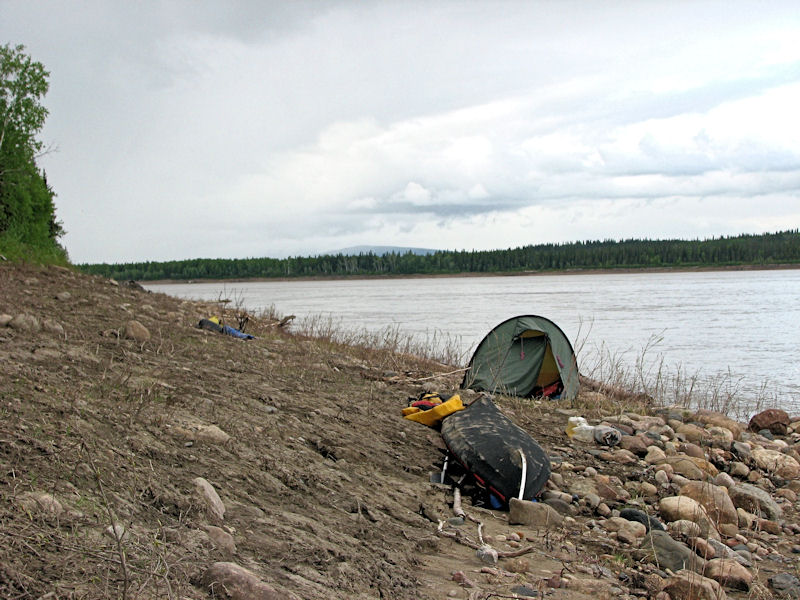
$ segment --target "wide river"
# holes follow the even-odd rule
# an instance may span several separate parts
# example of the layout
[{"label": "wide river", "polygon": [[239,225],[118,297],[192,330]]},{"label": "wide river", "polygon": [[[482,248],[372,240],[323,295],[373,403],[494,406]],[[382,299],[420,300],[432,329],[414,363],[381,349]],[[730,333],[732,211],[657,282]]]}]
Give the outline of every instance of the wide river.
[{"label": "wide river", "polygon": [[663,402],[694,381],[713,408],[729,408],[728,399],[739,403],[738,411],[742,417],[761,407],[777,406],[800,413],[800,269],[780,270],[539,275],[521,276],[230,282],[224,283],[148,284],[147,289],[185,298],[211,300],[230,298],[254,313],[274,306],[279,313],[328,320],[347,330],[381,331],[391,328],[433,344],[449,343],[457,346],[465,365],[477,343],[498,323],[517,314],[537,314],[557,322],[576,348],[581,373],[607,380],[615,370],[632,379],[643,375],[651,391],[661,384],[666,390]]}]

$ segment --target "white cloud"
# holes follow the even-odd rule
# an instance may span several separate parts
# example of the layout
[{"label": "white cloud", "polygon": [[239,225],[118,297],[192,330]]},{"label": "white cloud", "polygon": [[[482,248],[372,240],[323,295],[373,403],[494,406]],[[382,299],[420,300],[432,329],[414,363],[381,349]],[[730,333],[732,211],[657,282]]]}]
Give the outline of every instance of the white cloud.
[{"label": "white cloud", "polygon": [[430,203],[431,199],[431,192],[415,182],[409,182],[403,191],[401,195],[402,198],[408,201],[413,205],[425,205]]}]

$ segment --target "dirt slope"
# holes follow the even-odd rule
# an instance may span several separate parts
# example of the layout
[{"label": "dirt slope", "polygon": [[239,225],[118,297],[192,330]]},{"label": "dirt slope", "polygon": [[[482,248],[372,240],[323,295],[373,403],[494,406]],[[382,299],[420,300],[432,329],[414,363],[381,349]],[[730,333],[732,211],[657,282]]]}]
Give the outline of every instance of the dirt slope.
[{"label": "dirt slope", "polygon": [[[484,534],[502,551],[531,547],[523,562],[500,561],[501,570],[484,574],[473,549],[436,535],[435,519],[451,517],[448,490],[429,484],[429,472],[441,462],[438,433],[400,417],[399,410],[425,386],[445,390],[458,387],[458,375],[444,375],[450,368],[413,357],[339,346],[286,334],[273,322],[253,320],[247,329],[258,337],[247,342],[196,328],[198,320],[219,311],[219,306],[187,302],[59,268],[0,265],[0,314],[18,319],[0,331],[0,598],[203,598],[232,596],[262,598],[469,598],[508,597],[519,586],[537,587],[551,598],[622,597],[631,590],[616,579],[620,571],[631,566],[618,544],[564,527],[557,531],[521,531],[509,527],[505,515],[466,507],[485,522]],[[504,408],[556,457],[567,457],[581,469],[595,462],[592,454],[563,447],[567,409],[507,401]],[[261,592],[236,596],[233,589],[208,584],[208,568],[216,562],[234,562],[258,577]],[[566,573],[588,582],[570,589],[546,588],[545,580]],[[634,467],[611,464],[605,470],[622,481],[643,477]],[[452,581],[452,571],[464,570],[475,586]],[[141,323],[150,335],[128,329],[131,319]],[[518,531],[523,543],[502,544]]]},{"label": "dirt slope", "polygon": [[[249,326],[259,339],[245,342],[195,328],[197,321],[215,309],[129,288],[55,268],[0,266],[0,313],[33,315],[40,324],[32,330],[0,328],[0,459],[0,513],[6,542],[0,553],[0,596],[98,597],[120,595],[126,584],[129,597],[208,597],[207,591],[196,585],[208,564],[221,559],[235,560],[278,588],[290,589],[303,598],[358,597],[417,597],[417,541],[431,530],[418,512],[423,469],[431,458],[430,431],[398,418],[398,410],[415,386],[384,383],[388,370],[419,377],[431,375],[431,367],[413,358],[373,355],[368,362],[357,352],[285,335],[276,328]],[[197,476],[210,482],[227,508],[222,520],[210,515],[194,490]],[[49,493],[62,505],[58,514],[21,508],[22,498]],[[204,528],[224,525],[235,540],[235,554],[215,548]],[[145,343],[123,337],[126,323],[133,318],[146,327],[152,337]],[[124,574],[116,541],[104,531],[113,521],[126,529],[122,542],[126,562]]]}]

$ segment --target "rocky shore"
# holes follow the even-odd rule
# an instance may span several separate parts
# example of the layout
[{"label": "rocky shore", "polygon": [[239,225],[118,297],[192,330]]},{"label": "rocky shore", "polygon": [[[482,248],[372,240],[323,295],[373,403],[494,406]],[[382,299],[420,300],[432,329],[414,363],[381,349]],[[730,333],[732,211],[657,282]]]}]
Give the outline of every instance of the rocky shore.
[{"label": "rocky shore", "polygon": [[[598,391],[583,391],[574,405],[497,397],[500,408],[539,442],[550,456],[553,473],[538,502],[513,501],[510,512],[488,510],[454,494],[452,486],[431,483],[429,473],[441,469],[444,448],[436,431],[400,417],[407,400],[425,390],[454,391],[460,381],[452,366],[367,348],[347,347],[294,335],[274,321],[252,315],[247,330],[257,338],[243,341],[196,327],[200,319],[216,314],[225,317],[225,306],[184,301],[65,269],[0,264],[0,518],[4,542],[0,550],[0,598],[491,598],[799,598],[800,421],[779,410],[765,411],[744,424],[717,413],[672,407],[638,410]],[[590,426],[613,427],[612,446],[566,435],[569,417],[585,416]]]}]

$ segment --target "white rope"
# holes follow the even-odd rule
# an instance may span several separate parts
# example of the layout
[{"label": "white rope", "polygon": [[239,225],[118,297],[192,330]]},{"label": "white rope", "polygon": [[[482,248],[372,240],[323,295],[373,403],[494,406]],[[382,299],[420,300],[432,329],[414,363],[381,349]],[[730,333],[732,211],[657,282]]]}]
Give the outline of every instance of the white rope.
[{"label": "white rope", "polygon": [[524,491],[525,491],[527,471],[527,464],[525,455],[522,449],[518,449],[521,458],[522,464],[522,473],[521,478],[520,489],[518,499],[523,500]]}]

